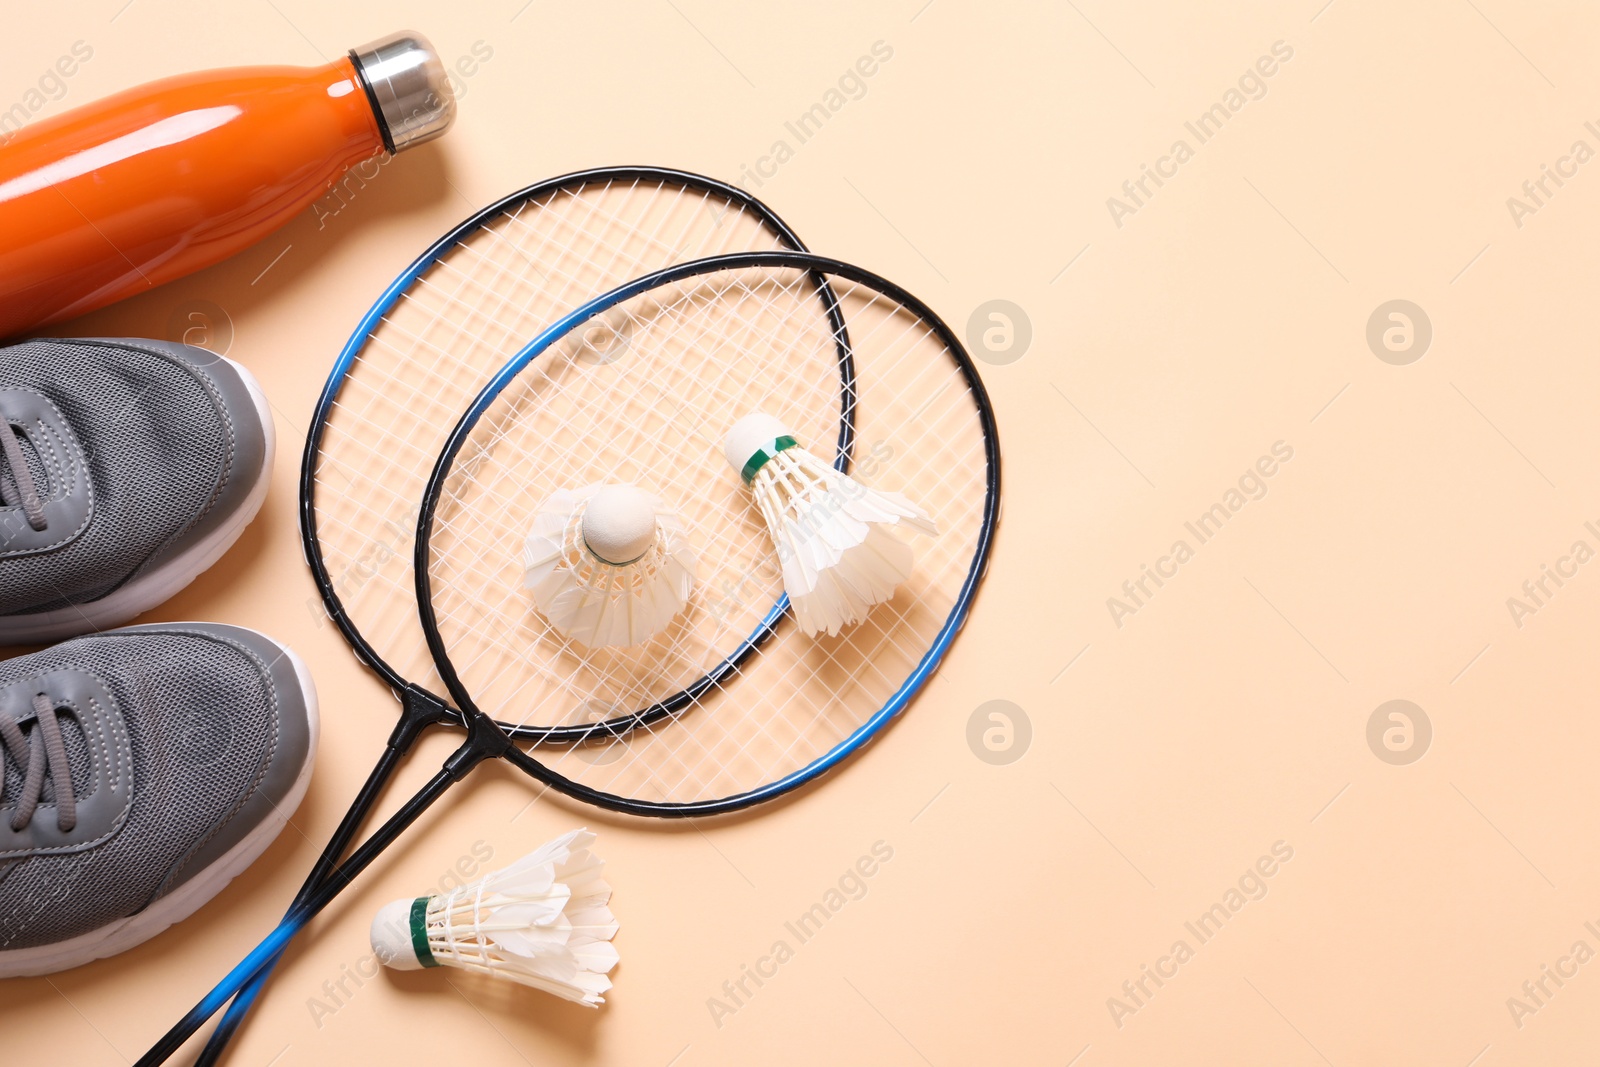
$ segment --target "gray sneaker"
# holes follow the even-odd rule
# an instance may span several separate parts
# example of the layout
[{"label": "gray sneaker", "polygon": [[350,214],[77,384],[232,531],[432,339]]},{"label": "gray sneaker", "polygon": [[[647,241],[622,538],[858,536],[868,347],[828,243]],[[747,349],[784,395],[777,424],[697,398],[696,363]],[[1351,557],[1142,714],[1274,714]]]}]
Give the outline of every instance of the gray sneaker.
[{"label": "gray sneaker", "polygon": [[128,339],[40,339],[0,350],[0,456],[0,644],[38,643],[118,625],[174,595],[219,558],[259,510],[268,486],[275,439],[270,411],[257,383],[243,368],[206,350],[167,342]]},{"label": "gray sneaker", "polygon": [[309,782],[319,732],[316,695],[310,676],[296,654],[255,631],[220,624],[174,623],[131,627],[84,637],[0,664],[0,978],[51,973],[123,951],[157,934],[205,904],[268,847],[299,803]]}]

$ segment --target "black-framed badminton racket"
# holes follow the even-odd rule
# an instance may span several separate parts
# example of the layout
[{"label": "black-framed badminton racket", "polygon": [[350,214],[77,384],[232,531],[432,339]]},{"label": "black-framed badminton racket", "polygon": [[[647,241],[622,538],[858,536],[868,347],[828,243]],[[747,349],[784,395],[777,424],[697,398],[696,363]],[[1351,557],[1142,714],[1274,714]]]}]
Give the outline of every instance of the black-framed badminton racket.
[{"label": "black-framed badminton racket", "polygon": [[[360,658],[396,693],[403,711],[382,755],[294,899],[299,904],[333,871],[404,757],[430,725],[462,723],[445,698],[417,620],[411,571],[417,503],[448,431],[486,380],[543,328],[576,305],[623,282],[677,262],[732,251],[805,247],[777,214],[741,190],[697,174],[654,167],[606,167],[549,179],[505,197],[453,228],[402,272],[364,316],[334,365],[311,421],[302,466],[300,511],[303,546],[319,595],[307,608],[325,611]],[[215,1064],[272,971],[269,966],[235,999],[196,1062]],[[830,309],[822,293],[814,311],[826,316]]]},{"label": "black-framed badminton racket", "polygon": [[[422,497],[413,569],[424,636],[468,727],[468,739],[434,778],[379,829],[140,1062],[157,1063],[280,951],[282,946],[429,806],[484,759],[505,758],[554,790],[614,810],[659,817],[713,815],[758,804],[812,781],[867,744],[924,686],[966,619],[989,556],[999,505],[999,453],[992,411],[975,369],[952,332],[925,304],[881,277],[837,261],[798,253],[754,251],[668,267],[587,303],[540,334],[491,380],[450,434]],[[939,528],[896,593],[838,635],[810,637],[777,622],[787,609],[780,558],[757,503],[723,454],[724,431],[747,410],[769,410],[790,429],[773,452],[803,443],[844,465],[840,429],[861,478],[917,501]],[[579,486],[624,482],[645,488],[667,507],[698,553],[695,583],[680,614],[640,644],[591,648],[573,640],[529,603],[532,535],[553,494]],[[519,749],[497,718],[544,742],[538,758]],[[841,378],[840,348],[847,340],[853,375]],[[658,713],[671,694],[690,692],[689,702]],[[831,313],[817,314],[818,293],[826,294]]]}]

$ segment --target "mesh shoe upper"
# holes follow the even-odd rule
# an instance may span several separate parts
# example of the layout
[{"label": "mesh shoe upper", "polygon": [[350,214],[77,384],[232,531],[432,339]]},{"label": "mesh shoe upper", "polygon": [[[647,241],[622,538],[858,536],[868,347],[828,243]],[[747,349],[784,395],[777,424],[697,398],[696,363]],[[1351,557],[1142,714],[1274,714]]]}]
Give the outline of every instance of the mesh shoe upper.
[{"label": "mesh shoe upper", "polygon": [[56,806],[61,787],[47,779],[40,802],[20,831],[14,827],[27,785],[26,768],[1,744],[6,779],[0,787],[0,951],[43,945],[77,936],[138,912],[218,859],[282,800],[309,757],[306,708],[276,645],[252,631],[212,624],[170,624],[109,631],[0,663],[0,715],[21,716],[31,742],[38,725],[23,708],[41,689],[56,708],[72,784],[75,823],[64,829]]},{"label": "mesh shoe upper", "polygon": [[[0,540],[0,615],[43,611],[102,598],[161,559],[217,507],[230,483],[240,480],[241,451],[248,452],[250,425],[225,402],[216,377],[201,361],[182,358],[160,343],[38,340],[0,350],[0,402],[0,413],[20,436],[24,460],[41,496],[64,509],[64,517],[43,531],[31,531],[15,504],[1,508],[9,535]],[[7,469],[0,477],[8,504],[16,500],[14,476]],[[54,410],[66,431],[47,424]],[[25,421],[17,404],[33,404]],[[77,502],[76,512],[61,503],[69,498]],[[75,529],[81,512],[88,512],[80,530]]]}]

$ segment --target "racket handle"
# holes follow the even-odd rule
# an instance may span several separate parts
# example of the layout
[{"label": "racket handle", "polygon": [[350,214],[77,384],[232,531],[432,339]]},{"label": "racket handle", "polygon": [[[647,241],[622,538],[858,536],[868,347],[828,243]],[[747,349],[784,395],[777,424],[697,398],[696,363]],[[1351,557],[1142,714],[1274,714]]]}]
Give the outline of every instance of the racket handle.
[{"label": "racket handle", "polygon": [[195,72],[140,86],[9,133],[0,126],[0,338],[81,314],[208,266],[248,247],[303,212],[356,163],[438,137],[454,118],[454,99],[435,51],[420,35],[396,33],[321,68],[255,67]]},{"label": "racket handle", "polygon": [[[452,712],[429,694],[413,687],[403,695],[403,713],[381,757],[374,767],[291,904],[286,920],[334,873],[340,856],[344,854],[404,755],[427,728],[454,720]],[[214,1067],[248,1015],[255,1001],[282,957],[281,952],[260,969],[235,996],[195,1062],[194,1067]]]},{"label": "racket handle", "polygon": [[[358,849],[299,907],[292,909],[282,922],[240,963],[137,1061],[136,1067],[154,1067],[165,1062],[213,1015],[257,975],[269,967],[298,933],[462,775],[455,767],[448,767],[436,775]],[[476,741],[470,738],[463,750],[476,748]]]},{"label": "racket handle", "polygon": [[228,1008],[194,1063],[194,1067],[215,1067],[250,1011],[259,995],[281,958],[281,954],[275,957],[244,986],[229,1004]]},{"label": "racket handle", "polygon": [[447,790],[483,761],[518,751],[495,721],[476,711],[466,715],[467,739],[446,761],[443,768],[376,831],[300,906],[291,910],[279,926],[136,1062],[136,1067],[154,1067],[165,1062],[199,1027],[281,954],[288,942]]}]

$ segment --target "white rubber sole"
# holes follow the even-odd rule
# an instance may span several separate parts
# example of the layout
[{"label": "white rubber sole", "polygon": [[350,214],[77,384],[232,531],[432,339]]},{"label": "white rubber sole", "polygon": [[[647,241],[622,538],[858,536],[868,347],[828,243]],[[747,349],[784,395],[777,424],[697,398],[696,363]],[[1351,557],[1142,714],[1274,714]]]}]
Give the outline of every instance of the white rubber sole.
[{"label": "white rubber sole", "polygon": [[116,627],[157,606],[179,593],[209,568],[237,541],[264,503],[270,484],[275,452],[275,427],[269,403],[254,376],[240,364],[224,358],[239,374],[247,388],[264,429],[264,459],[248,497],[225,522],[161,567],[140,577],[99,600],[38,613],[0,617],[0,645],[39,644]]},{"label": "white rubber sole", "polygon": [[0,952],[0,979],[51,974],[119,954],[156,936],[204,906],[256,860],[279,835],[307,792],[316,759],[320,733],[320,713],[314,682],[300,655],[273,639],[291,661],[306,704],[309,729],[306,759],[287,795],[263,821],[225,855],[172,892],[160,898],[140,912],[74,938],[48,945]]}]

